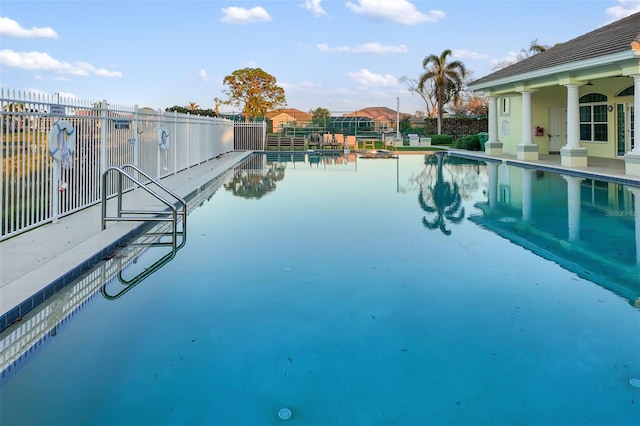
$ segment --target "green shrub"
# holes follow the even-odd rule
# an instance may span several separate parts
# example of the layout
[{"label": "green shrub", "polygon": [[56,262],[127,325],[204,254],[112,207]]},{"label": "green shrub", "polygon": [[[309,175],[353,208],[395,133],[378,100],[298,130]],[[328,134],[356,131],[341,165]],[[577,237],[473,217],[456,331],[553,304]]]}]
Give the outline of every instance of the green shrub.
[{"label": "green shrub", "polygon": [[459,149],[463,149],[475,151],[481,151],[481,144],[478,135],[468,135],[460,138],[455,142],[455,147]]},{"label": "green shrub", "polygon": [[453,143],[453,139],[451,135],[443,134],[439,134],[441,135],[432,135],[430,136],[431,140],[431,145],[450,145]]}]

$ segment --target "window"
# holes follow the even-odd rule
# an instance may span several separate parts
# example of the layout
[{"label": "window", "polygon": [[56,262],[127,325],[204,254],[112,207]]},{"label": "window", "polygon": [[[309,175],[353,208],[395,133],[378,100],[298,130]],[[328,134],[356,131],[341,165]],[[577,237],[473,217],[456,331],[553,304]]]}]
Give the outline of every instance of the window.
[{"label": "window", "polygon": [[633,85],[623,90],[616,95],[616,96],[620,97],[627,96],[633,96],[634,92],[634,87]]},{"label": "window", "polygon": [[510,115],[510,99],[506,97],[505,98],[501,98],[500,107],[500,111],[501,115],[506,116]]},{"label": "window", "polygon": [[583,96],[579,99],[580,105],[579,109],[580,127],[580,140],[590,142],[606,142],[608,138],[607,105],[607,96],[596,93],[592,93]]}]

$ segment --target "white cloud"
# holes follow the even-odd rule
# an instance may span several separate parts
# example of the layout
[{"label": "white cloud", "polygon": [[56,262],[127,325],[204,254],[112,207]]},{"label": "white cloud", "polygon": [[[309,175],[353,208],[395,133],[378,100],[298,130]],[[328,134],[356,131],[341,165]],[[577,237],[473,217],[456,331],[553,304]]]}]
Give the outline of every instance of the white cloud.
[{"label": "white cloud", "polygon": [[326,11],[322,8],[321,3],[322,0],[305,0],[304,4],[300,5],[304,8],[311,12],[316,16],[318,17],[320,16],[327,15]]},{"label": "white cloud", "polygon": [[405,45],[399,45],[395,46],[389,45],[383,45],[377,42],[370,42],[355,47],[347,46],[343,46],[331,48],[326,44],[317,44],[316,47],[319,51],[326,52],[355,53],[369,53],[378,54],[401,53],[406,53],[408,50]]},{"label": "white cloud", "polygon": [[522,52],[509,52],[506,57],[505,57],[501,59],[494,59],[496,58],[491,59],[492,66],[495,68],[496,67],[503,67],[507,64],[512,64],[517,62],[523,58],[521,58]]},{"label": "white cloud", "polygon": [[372,73],[370,70],[362,69],[356,72],[351,72],[347,74],[350,79],[357,83],[365,86],[376,87],[397,87],[399,84],[398,79],[391,75],[387,74],[384,75]]},{"label": "white cloud", "polygon": [[77,62],[73,64],[52,58],[48,53],[40,52],[18,52],[8,49],[4,49],[0,51],[0,65],[10,67],[31,70],[47,71],[78,76],[83,76],[94,75],[104,77],[122,77],[122,72],[112,71],[104,69],[99,69],[88,63],[84,62]]},{"label": "white cloud", "polygon": [[198,74],[201,80],[206,81],[208,81],[208,77],[207,73],[205,69],[201,69]]},{"label": "white cloud", "polygon": [[487,55],[469,51],[467,50],[455,50],[453,51],[452,52],[452,57],[463,59],[483,59],[487,58]]},{"label": "white cloud", "polygon": [[224,16],[219,20],[224,23],[235,24],[247,24],[261,22],[270,21],[271,17],[265,9],[261,7],[256,7],[249,9],[238,7],[230,7],[226,8],[222,8],[221,10]]},{"label": "white cloud", "polygon": [[357,13],[377,19],[387,20],[405,25],[413,25],[423,23],[434,23],[444,18],[446,14],[439,10],[432,10],[426,13],[419,12],[413,4],[406,0],[359,0],[357,5],[349,1],[346,3],[346,7]]},{"label": "white cloud", "polygon": [[320,85],[309,81],[303,81],[299,83],[278,82],[278,85],[284,89],[288,92],[316,93],[324,88]]},{"label": "white cloud", "polygon": [[57,34],[51,27],[33,27],[30,29],[23,28],[17,21],[4,17],[0,17],[0,35],[9,37],[32,38],[58,38]]},{"label": "white cloud", "polygon": [[640,12],[640,0],[618,0],[618,5],[607,8],[606,11],[607,15],[611,17],[614,21],[628,16],[635,13]]}]

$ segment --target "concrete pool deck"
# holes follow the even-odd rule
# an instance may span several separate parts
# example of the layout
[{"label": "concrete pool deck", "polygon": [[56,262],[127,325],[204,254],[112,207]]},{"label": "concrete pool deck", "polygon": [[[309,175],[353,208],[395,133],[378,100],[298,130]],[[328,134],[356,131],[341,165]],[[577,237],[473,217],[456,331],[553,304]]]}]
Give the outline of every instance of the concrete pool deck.
[{"label": "concrete pool deck", "polygon": [[[101,231],[101,206],[99,204],[61,218],[57,223],[50,223],[16,236],[0,243],[0,317],[8,323],[0,325],[0,331],[15,320],[14,315],[6,315],[34,295],[72,271],[101,259],[106,248],[117,246],[121,241],[141,226],[142,222],[109,222],[105,230]],[[221,175],[252,153],[250,152],[232,152],[217,159],[213,159],[176,174],[165,177],[161,182],[179,195],[185,197],[203,185]],[[157,202],[139,189],[126,194],[131,199],[135,199],[135,208],[148,208]]]},{"label": "concrete pool deck", "polygon": [[[141,226],[141,222],[110,222],[105,230],[101,230],[100,205],[96,205],[62,218],[56,223],[50,223],[16,236],[0,243],[0,321],[0,331],[23,315],[20,310],[28,311],[38,300],[30,300],[34,295],[58,281],[63,285],[72,280],[69,272],[95,264]],[[589,168],[572,168],[560,166],[560,155],[541,155],[539,161],[521,161],[510,155],[488,156],[483,153],[459,150],[449,150],[452,155],[490,162],[540,168],[559,173],[576,174],[592,178],[599,178],[640,187],[640,177],[625,175],[624,159],[589,158]],[[211,160],[174,175],[165,177],[162,182],[181,196],[186,196],[232,168],[252,152],[232,152],[218,159]],[[144,208],[157,202],[138,191],[130,191],[126,196],[135,198],[138,208]],[[418,152],[406,152],[406,154],[415,154]]]}]

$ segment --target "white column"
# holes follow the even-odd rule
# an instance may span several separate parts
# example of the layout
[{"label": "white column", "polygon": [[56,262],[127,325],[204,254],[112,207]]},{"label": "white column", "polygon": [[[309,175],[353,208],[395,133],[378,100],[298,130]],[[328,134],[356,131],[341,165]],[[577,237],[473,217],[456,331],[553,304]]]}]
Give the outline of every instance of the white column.
[{"label": "white column", "polygon": [[640,207],[640,188],[632,187],[625,187],[633,194],[634,200],[634,209],[635,215],[634,219],[635,225],[635,233],[636,263],[640,265]]},{"label": "white column", "polygon": [[531,220],[532,200],[532,187],[533,175],[534,171],[530,169],[522,169],[522,218],[523,222],[528,222]]},{"label": "white column", "polygon": [[495,142],[499,142],[498,135],[498,116],[497,111],[498,109],[497,96],[488,96],[489,103],[488,108],[488,129],[489,137],[488,142],[491,143]]},{"label": "white column", "polygon": [[577,148],[581,146],[579,140],[579,85],[575,84],[566,84],[567,90],[567,148]]},{"label": "white column", "polygon": [[521,142],[517,148],[517,158],[520,160],[538,160],[539,157],[538,152],[538,146],[533,143],[532,134],[532,124],[531,101],[531,91],[521,91],[522,101],[522,131]]},{"label": "white column", "polygon": [[625,154],[625,174],[635,176],[640,176],[640,120],[638,114],[640,114],[640,74],[633,75],[634,87],[634,98],[633,102],[634,110],[634,124],[633,128],[634,136],[634,145],[633,149]]},{"label": "white column", "polygon": [[492,162],[486,162],[488,169],[488,200],[489,208],[492,209],[496,208],[497,202],[498,176],[498,163]]},{"label": "white column", "polygon": [[572,242],[580,240],[580,216],[581,198],[580,185],[584,178],[573,176],[568,176],[564,175],[563,177],[567,183],[568,220],[568,240]]},{"label": "white column", "polygon": [[489,138],[485,145],[485,154],[490,155],[498,156],[502,155],[503,145],[499,140],[498,135],[498,100],[497,96],[488,96],[489,103],[488,108],[488,128]]},{"label": "white column", "polygon": [[634,147],[632,152],[640,154],[640,118],[638,114],[640,114],[640,74],[635,74],[637,75],[633,75],[634,85],[634,130]]},{"label": "white column", "polygon": [[522,101],[522,133],[521,144],[533,144],[532,135],[532,124],[531,101],[531,92],[527,91],[521,91]]},{"label": "white column", "polygon": [[580,145],[579,118],[579,84],[567,84],[567,144],[561,148],[561,165],[568,167],[587,167],[587,150]]}]

